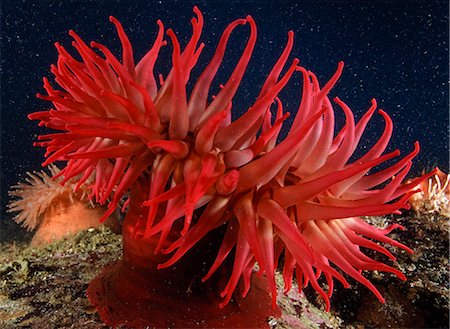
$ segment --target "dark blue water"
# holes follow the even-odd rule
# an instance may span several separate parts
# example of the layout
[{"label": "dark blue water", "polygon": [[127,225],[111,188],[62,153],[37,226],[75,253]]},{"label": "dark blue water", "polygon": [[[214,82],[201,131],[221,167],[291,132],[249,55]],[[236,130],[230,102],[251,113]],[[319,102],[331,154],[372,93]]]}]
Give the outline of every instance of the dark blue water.
[{"label": "dark blue water", "polygon": [[[74,29],[87,41],[96,40],[106,45],[117,54],[119,50],[118,40],[108,16],[113,15],[122,22],[134,46],[136,58],[140,58],[151,45],[156,33],[156,20],[161,19],[166,27],[172,27],[184,42],[189,35],[193,4],[197,4],[204,13],[205,25],[202,40],[207,46],[199,62],[204,64],[192,73],[197,75],[212,53],[223,30],[232,20],[251,14],[258,24],[258,42],[240,91],[234,103],[237,112],[242,111],[253,101],[266,75],[284,46],[288,29],[296,33],[293,55],[300,58],[302,65],[315,72],[322,82],[330,76],[341,59],[346,63],[344,75],[330,96],[338,96],[348,103],[358,118],[369,107],[371,97],[377,98],[379,105],[393,117],[395,127],[390,149],[400,148],[404,152],[410,151],[415,140],[420,140],[422,150],[411,171],[418,174],[423,168],[437,165],[448,169],[448,1],[442,1],[249,1],[63,1],[1,1],[1,7],[1,219],[7,218],[4,211],[9,186],[21,179],[26,171],[39,169],[43,158],[43,150],[33,147],[32,143],[43,130],[26,118],[28,113],[49,108],[49,104],[35,98],[35,94],[42,91],[42,76],[49,76],[49,65],[55,62],[57,55],[52,43],[59,41],[69,49],[71,40],[67,33],[69,29]],[[217,83],[226,81],[227,73],[239,56],[248,33],[247,28],[242,28],[233,35],[226,57],[225,68]],[[295,112],[299,96],[299,81],[294,81],[282,95],[287,110]],[[382,131],[382,120],[376,117],[364,136],[369,146]],[[167,72],[171,60],[167,50],[158,63],[160,71]]]}]

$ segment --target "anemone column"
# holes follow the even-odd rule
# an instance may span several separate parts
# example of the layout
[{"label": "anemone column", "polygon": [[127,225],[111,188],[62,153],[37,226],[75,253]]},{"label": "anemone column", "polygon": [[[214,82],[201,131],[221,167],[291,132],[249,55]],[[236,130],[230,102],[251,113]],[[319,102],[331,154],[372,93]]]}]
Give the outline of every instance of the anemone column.
[{"label": "anemone column", "polygon": [[[272,309],[264,278],[255,278],[252,282],[252,287],[246,298],[241,298],[242,286],[238,288],[232,301],[223,308],[218,307],[222,300],[218,292],[224,289],[231,267],[224,266],[205,283],[201,282],[202,272],[204,276],[217,251],[217,240],[223,232],[219,230],[210,234],[173,267],[158,270],[158,265],[169,258],[161,253],[154,254],[158,239],[154,237],[146,238],[134,237],[134,232],[138,219],[148,215],[148,207],[142,206],[147,188],[141,179],[131,190],[131,200],[123,227],[123,259],[108,266],[89,284],[87,295],[90,301],[96,308],[102,319],[107,325],[137,328],[152,327],[171,328],[241,328],[256,327],[261,328],[267,326],[267,317],[278,312]],[[178,237],[177,228],[167,238],[168,242],[173,241]]]}]

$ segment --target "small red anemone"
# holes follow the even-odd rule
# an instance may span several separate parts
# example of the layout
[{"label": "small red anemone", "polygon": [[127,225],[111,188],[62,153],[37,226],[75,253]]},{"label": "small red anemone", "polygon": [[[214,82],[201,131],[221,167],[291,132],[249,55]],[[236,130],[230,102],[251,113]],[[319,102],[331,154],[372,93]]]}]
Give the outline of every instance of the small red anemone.
[{"label": "small red anemone", "polygon": [[[128,197],[128,211],[123,228],[124,260],[107,268],[88,287],[88,297],[108,325],[191,327],[267,327],[266,317],[272,313],[260,276],[252,275],[258,262],[258,272],[265,275],[274,306],[276,302],[275,272],[280,257],[284,256],[283,274],[286,291],[290,290],[294,274],[301,288],[310,284],[325,299],[327,311],[335,278],[347,287],[347,281],[338,269],[365,285],[383,302],[382,294],[363,276],[364,269],[390,272],[404,280],[404,275],[396,269],[366,256],[359,247],[376,250],[395,261],[395,256],[376,242],[382,242],[412,252],[409,248],[387,236],[394,228],[403,228],[396,224],[384,229],[374,228],[358,216],[390,214],[406,208],[411,189],[427,176],[402,184],[420,145],[391,166],[373,173],[371,169],[399,155],[397,150],[383,155],[392,134],[392,120],[383,110],[377,110],[385,122],[384,132],[369,150],[357,160],[352,158],[367,124],[377,109],[376,100],[357,123],[348,105],[338,98],[333,101],[345,117],[345,124],[335,137],[335,108],[327,95],[342,73],[343,63],[339,63],[336,73],[321,87],[315,74],[298,65],[299,59],[292,59],[284,70],[293,46],[294,33],[289,31],[286,47],[271,70],[256,100],[240,118],[231,121],[232,102],[251,57],[256,40],[256,24],[251,16],[232,22],[223,33],[214,55],[188,95],[185,88],[205,44],[199,42],[203,26],[203,16],[195,6],[196,17],[192,19],[193,34],[184,49],[171,29],[165,31],[172,44],[172,69],[165,78],[155,79],[154,68],[160,49],[165,45],[163,24],[158,20],[159,32],[151,49],[136,65],[131,45],[120,23],[115,18],[109,17],[117,30],[123,49],[121,62],[103,45],[92,41],[89,47],[74,31],[69,31],[81,60],[75,59],[57,42],[58,63],[50,68],[60,89],[54,89],[46,78],[43,84],[48,95],[37,96],[53,103],[54,109],[30,114],[29,118],[59,132],[41,136],[36,144],[47,148],[45,165],[58,160],[68,162],[61,174],[66,182],[81,173],[80,185],[94,173],[93,196],[100,204],[112,197],[105,219],[113,212],[121,198]],[[227,82],[211,97],[211,84],[220,66],[232,32],[242,25],[249,25],[250,36],[240,58]],[[288,116],[278,95],[297,72],[303,79],[301,103],[286,139],[276,144],[282,124]],[[319,281],[322,274],[328,284],[328,292],[324,291]]]}]

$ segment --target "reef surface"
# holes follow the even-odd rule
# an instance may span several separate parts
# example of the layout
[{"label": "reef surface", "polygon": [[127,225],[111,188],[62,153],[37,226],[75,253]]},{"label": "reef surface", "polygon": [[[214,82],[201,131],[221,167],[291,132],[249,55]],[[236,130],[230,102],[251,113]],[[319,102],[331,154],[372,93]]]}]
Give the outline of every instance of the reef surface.
[{"label": "reef surface", "polygon": [[[448,236],[448,218],[437,215],[416,215],[411,212],[403,216],[367,218],[374,224],[382,226],[387,222],[395,221],[405,226],[408,230],[392,234],[395,238],[413,248],[416,253],[412,255],[396,250],[391,250],[397,257],[398,265],[408,278],[407,282],[401,282],[388,273],[367,273],[386,299],[386,304],[382,305],[365,287],[353,282],[349,290],[337,284],[332,299],[332,312],[324,312],[322,302],[313,291],[307,289],[300,294],[293,288],[287,297],[282,292],[282,277],[278,275],[279,292],[278,301],[282,311],[282,318],[267,320],[272,329],[303,328],[436,328],[448,328],[449,287],[448,278],[449,263]],[[0,246],[0,328],[106,328],[85,296],[88,283],[106,265],[120,258],[122,249],[120,236],[103,227],[82,232],[73,237],[44,247],[32,248],[24,242],[3,242]]]}]

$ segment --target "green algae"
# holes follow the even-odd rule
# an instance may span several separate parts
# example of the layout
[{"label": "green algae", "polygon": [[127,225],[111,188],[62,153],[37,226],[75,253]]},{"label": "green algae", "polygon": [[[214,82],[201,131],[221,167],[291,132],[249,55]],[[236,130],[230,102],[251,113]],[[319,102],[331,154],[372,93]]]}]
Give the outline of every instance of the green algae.
[{"label": "green algae", "polygon": [[[103,227],[82,232],[71,238],[56,242],[50,245],[36,248],[29,247],[25,244],[4,244],[0,246],[0,291],[0,328],[18,328],[22,327],[41,328],[107,328],[100,320],[95,310],[90,305],[85,295],[86,288],[91,279],[106,265],[120,258],[122,251],[121,236],[113,233],[110,229]],[[286,297],[280,291],[279,298],[279,303],[283,316],[279,319],[271,319],[269,323],[273,329],[300,328],[338,328],[342,320],[309,303],[303,294],[299,294],[294,290]],[[281,276],[277,274],[277,280],[281,290],[282,280]]]},{"label": "green algae", "polygon": [[28,327],[37,328],[104,328],[95,312],[89,304],[85,296],[85,291],[90,280],[107,264],[121,257],[121,236],[113,233],[108,228],[99,228],[82,232],[70,239],[59,241],[47,246],[34,248],[21,244],[3,244],[0,249],[0,295],[0,328]]}]

